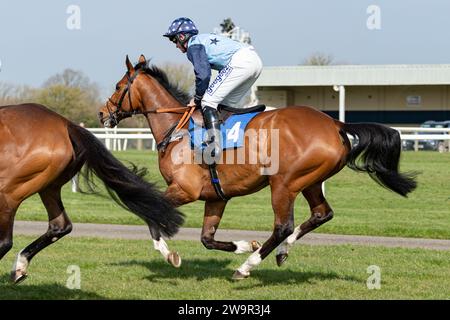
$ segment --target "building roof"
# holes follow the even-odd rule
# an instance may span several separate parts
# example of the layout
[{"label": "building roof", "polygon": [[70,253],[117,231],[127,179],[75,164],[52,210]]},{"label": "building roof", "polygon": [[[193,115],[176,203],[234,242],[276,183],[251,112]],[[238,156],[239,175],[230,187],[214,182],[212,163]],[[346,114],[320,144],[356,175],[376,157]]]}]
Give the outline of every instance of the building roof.
[{"label": "building roof", "polygon": [[361,85],[450,85],[450,64],[405,65],[344,65],[322,66],[288,66],[264,67],[262,72],[255,86],[322,86],[345,85],[351,85],[356,86]]}]

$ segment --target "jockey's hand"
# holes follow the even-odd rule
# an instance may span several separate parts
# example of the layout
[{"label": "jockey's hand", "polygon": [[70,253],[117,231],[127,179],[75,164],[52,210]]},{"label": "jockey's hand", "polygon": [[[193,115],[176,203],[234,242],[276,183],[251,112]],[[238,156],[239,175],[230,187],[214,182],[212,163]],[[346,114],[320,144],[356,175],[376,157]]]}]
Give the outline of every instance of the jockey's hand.
[{"label": "jockey's hand", "polygon": [[188,104],[187,107],[196,107],[195,98],[192,98]]}]

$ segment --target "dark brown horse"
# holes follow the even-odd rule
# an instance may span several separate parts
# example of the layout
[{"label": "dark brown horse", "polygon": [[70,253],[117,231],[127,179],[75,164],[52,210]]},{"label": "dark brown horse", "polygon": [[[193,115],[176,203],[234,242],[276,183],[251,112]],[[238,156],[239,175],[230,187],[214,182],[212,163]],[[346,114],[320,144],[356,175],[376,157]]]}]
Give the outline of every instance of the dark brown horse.
[{"label": "dark brown horse", "polygon": [[41,250],[72,231],[72,225],[61,201],[61,188],[85,165],[84,177],[92,184],[92,173],[103,181],[109,193],[117,203],[140,217],[153,228],[169,236],[175,234],[183,221],[183,217],[163,195],[154,186],[143,179],[137,170],[131,171],[119,162],[103,145],[99,140],[88,131],[41,105],[31,104],[0,106],[0,259],[12,248],[13,225],[16,212],[22,201],[38,192],[48,213],[49,225],[47,232],[20,252],[17,256],[11,276],[16,283],[26,278],[29,261]]},{"label": "dark brown horse", "polygon": [[[208,166],[195,160],[196,153],[191,150],[189,136],[176,134],[174,128],[181,120],[189,97],[168,82],[165,73],[155,67],[148,67],[143,55],[135,67],[126,59],[127,72],[117,84],[116,90],[99,113],[99,117],[104,126],[113,127],[122,119],[135,114],[144,114],[159,147],[159,168],[169,187],[165,193],[177,206],[198,200],[205,200],[205,207],[201,241],[206,248],[242,253],[253,252],[247,260],[234,274],[235,280],[249,276],[251,269],[255,267],[277,247],[277,262],[280,266],[287,257],[289,248],[295,241],[333,217],[333,211],[323,195],[321,186],[324,181],[338,172],[346,165],[353,169],[368,172],[379,184],[404,196],[416,187],[414,177],[398,173],[401,145],[398,132],[386,126],[371,123],[355,124],[342,123],[311,107],[289,107],[260,113],[250,121],[246,128],[246,133],[251,132],[243,148],[223,151],[221,164],[217,165],[218,174],[225,195],[229,198],[250,194],[270,185],[273,211],[275,216],[273,234],[260,248],[253,243],[245,241],[223,242],[214,239],[227,202],[217,195],[212,185]],[[311,217],[300,226],[294,227],[294,202],[300,191],[306,199],[311,209]],[[167,258],[169,251],[167,245],[156,230],[150,230],[156,247]],[[358,143],[352,147],[346,134],[354,136]],[[246,161],[227,161],[240,158]],[[174,142],[168,143],[171,136]]]}]

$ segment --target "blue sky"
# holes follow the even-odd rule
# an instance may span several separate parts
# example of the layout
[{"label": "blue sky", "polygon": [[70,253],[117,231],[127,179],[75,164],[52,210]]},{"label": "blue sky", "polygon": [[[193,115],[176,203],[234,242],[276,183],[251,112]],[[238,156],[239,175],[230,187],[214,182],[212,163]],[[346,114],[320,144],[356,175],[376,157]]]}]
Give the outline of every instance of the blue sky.
[{"label": "blue sky", "polygon": [[[351,64],[425,64],[450,63],[450,42],[447,37],[450,27],[450,1],[444,0],[347,0],[343,1],[323,0],[308,1],[298,0],[247,0],[208,1],[192,0],[151,1],[137,0],[118,1],[96,0],[47,0],[33,1],[18,0],[12,1],[0,0],[0,59],[2,63],[0,81],[39,86],[50,76],[67,68],[81,70],[100,86],[104,94],[108,94],[125,71],[124,62],[127,53],[134,62],[142,52],[156,64],[168,62],[188,63],[187,58],[162,36],[173,19],[184,15],[194,20],[201,32],[211,32],[228,16],[239,26],[249,32],[255,46],[266,66],[297,65],[314,52],[321,52],[332,55],[336,61]],[[370,15],[366,11],[369,5],[377,5],[380,9],[381,25],[379,30],[368,30],[366,23]],[[66,21],[71,16],[66,12],[69,5],[77,5],[81,11],[80,30],[68,30]]]}]

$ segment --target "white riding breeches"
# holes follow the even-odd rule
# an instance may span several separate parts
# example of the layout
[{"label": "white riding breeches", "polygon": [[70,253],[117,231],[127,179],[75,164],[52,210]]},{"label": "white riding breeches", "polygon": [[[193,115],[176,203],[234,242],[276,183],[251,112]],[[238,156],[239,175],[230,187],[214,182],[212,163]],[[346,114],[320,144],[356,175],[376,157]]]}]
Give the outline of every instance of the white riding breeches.
[{"label": "white riding breeches", "polygon": [[258,55],[252,46],[239,49],[232,57],[228,65],[221,70],[213,82],[211,83],[203,97],[202,102],[202,107],[208,106],[216,109],[220,103],[232,107],[239,107],[239,104],[244,96],[248,93],[262,71],[262,62]]}]

